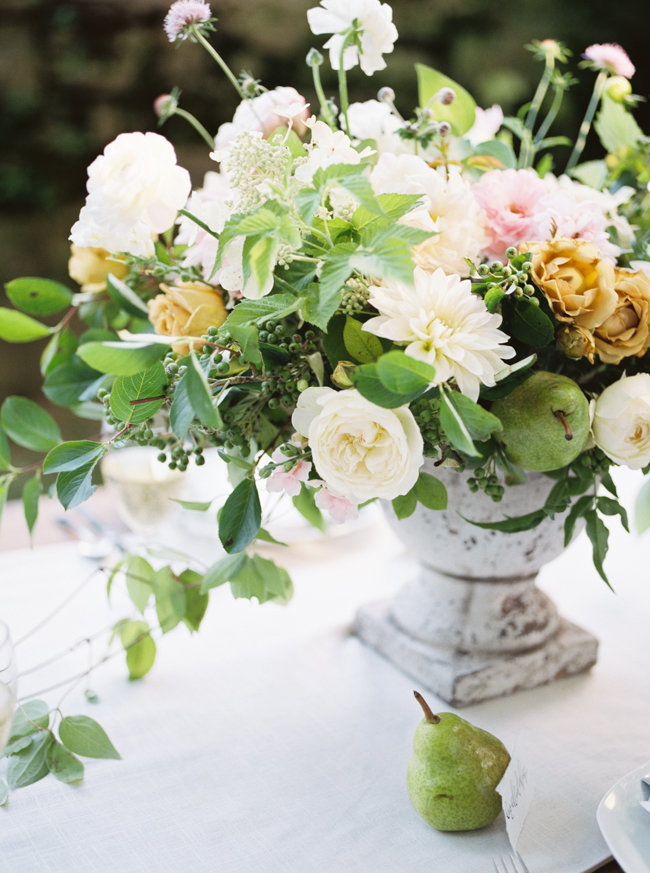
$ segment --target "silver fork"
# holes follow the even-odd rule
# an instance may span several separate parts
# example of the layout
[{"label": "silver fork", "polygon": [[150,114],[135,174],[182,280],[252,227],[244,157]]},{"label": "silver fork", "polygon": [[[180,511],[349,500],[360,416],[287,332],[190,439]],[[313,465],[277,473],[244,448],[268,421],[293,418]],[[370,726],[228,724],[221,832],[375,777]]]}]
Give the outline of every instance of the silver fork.
[{"label": "silver fork", "polygon": [[492,859],[495,873],[530,873],[523,860],[517,852],[512,852]]}]

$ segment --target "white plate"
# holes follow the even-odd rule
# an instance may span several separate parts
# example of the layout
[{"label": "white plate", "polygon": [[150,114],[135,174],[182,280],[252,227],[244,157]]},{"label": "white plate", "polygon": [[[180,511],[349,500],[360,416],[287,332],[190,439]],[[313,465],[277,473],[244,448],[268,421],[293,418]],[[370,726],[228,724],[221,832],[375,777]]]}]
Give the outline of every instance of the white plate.
[{"label": "white plate", "polygon": [[596,817],[600,830],[614,857],[626,873],[648,873],[650,869],[650,814],[639,805],[643,798],[640,780],[650,776],[650,761],[644,765],[623,776],[605,795],[598,806]]}]

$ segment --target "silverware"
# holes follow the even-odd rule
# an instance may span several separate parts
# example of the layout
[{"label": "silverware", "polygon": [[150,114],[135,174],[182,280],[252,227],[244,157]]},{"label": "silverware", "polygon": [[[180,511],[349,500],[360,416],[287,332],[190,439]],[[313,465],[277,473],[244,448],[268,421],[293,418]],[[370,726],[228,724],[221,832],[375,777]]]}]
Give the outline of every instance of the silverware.
[{"label": "silverware", "polygon": [[515,852],[511,852],[492,859],[495,873],[530,873],[522,858]]},{"label": "silverware", "polygon": [[117,538],[107,530],[100,532],[95,525],[91,527],[65,516],[61,516],[56,519],[56,523],[70,535],[77,540],[79,552],[82,556],[94,560],[102,560],[117,550],[123,551],[123,547]]}]

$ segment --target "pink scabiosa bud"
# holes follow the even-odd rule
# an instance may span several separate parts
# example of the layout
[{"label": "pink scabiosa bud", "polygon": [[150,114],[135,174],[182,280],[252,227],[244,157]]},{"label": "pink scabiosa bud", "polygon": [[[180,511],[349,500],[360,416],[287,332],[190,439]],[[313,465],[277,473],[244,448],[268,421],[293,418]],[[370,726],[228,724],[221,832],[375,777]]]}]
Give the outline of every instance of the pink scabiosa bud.
[{"label": "pink scabiosa bud", "polygon": [[154,112],[159,119],[163,121],[170,117],[176,110],[178,103],[177,97],[172,94],[162,94],[154,101],[153,106]]},{"label": "pink scabiosa bud", "polygon": [[171,6],[165,18],[163,26],[170,42],[174,42],[179,39],[184,40],[191,36],[192,27],[200,26],[204,29],[212,29],[211,23],[212,19],[210,6],[203,0],[177,0]]}]

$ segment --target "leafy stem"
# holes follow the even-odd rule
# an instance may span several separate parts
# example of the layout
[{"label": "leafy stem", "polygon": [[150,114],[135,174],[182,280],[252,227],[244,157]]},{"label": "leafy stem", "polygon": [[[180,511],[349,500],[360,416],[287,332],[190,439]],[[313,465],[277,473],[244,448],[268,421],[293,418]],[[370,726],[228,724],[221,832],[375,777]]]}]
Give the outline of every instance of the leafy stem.
[{"label": "leafy stem", "polygon": [[582,122],[579,131],[578,137],[575,144],[564,171],[569,173],[576,165],[581,155],[585,145],[587,136],[590,130],[594,115],[600,101],[608,75],[606,71],[601,70],[595,80],[593,91]]},{"label": "leafy stem", "polygon": [[214,48],[210,43],[203,35],[200,29],[197,25],[193,25],[191,31],[196,41],[200,43],[220,67],[228,79],[231,83],[242,100],[246,99],[246,95],[239,82],[219,53]]}]

